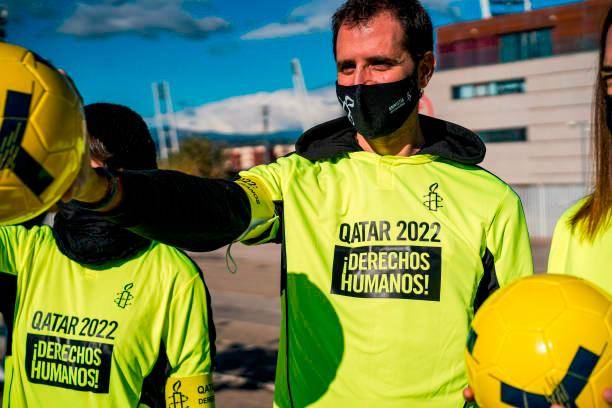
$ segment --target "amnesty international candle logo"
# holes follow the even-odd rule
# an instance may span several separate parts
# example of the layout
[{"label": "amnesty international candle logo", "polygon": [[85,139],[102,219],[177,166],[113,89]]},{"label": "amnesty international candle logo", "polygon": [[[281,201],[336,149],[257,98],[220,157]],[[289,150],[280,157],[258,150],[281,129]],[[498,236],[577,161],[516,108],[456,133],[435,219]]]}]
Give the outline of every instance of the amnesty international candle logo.
[{"label": "amnesty international candle logo", "polygon": [[424,196],[425,199],[424,204],[430,211],[438,211],[438,209],[443,207],[442,203],[444,200],[437,192],[439,186],[438,183],[433,183],[429,188],[429,193]]},{"label": "amnesty international candle logo", "polygon": [[133,282],[125,285],[122,292],[118,293],[117,292],[117,296],[114,301],[117,305],[119,308],[124,309],[128,306],[132,304],[132,301],[134,298],[130,291],[134,286]]},{"label": "amnesty international candle logo", "polygon": [[169,407],[172,408],[190,408],[186,403],[190,399],[180,391],[182,384],[180,380],[177,380],[172,386],[173,394],[169,397]]},{"label": "amnesty international candle logo", "polygon": [[87,391],[95,393],[108,393],[113,349],[113,345],[51,336],[28,334],[26,341],[26,372],[28,380],[33,383],[42,384],[80,391]]},{"label": "amnesty international candle logo", "polygon": [[345,296],[367,298],[394,298],[440,301],[441,271],[441,247],[410,246],[371,246],[353,247],[336,246],[334,255],[331,293]]}]

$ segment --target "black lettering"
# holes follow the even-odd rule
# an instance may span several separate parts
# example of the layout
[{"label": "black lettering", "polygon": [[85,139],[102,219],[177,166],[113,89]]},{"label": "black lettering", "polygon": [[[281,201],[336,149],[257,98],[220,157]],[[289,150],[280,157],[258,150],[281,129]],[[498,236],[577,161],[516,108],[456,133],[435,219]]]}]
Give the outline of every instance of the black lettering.
[{"label": "black lettering", "polygon": [[47,330],[51,331],[51,323],[52,315],[49,313],[47,313],[43,322],[41,330]]},{"label": "black lettering", "polygon": [[87,336],[87,330],[91,321],[91,319],[87,317],[84,317],[82,321],[83,325],[79,334],[81,336]]},{"label": "black lettering", "polygon": [[68,327],[69,317],[67,316],[62,316],[59,326],[57,331],[61,332],[65,334],[67,333]]},{"label": "black lettering", "polygon": [[417,241],[418,239],[418,224],[414,221],[412,221],[408,223],[408,237],[410,241]]},{"label": "black lettering", "polygon": [[106,320],[101,320],[100,323],[100,329],[97,331],[96,336],[96,337],[100,338],[104,338],[103,331],[107,328],[108,324],[108,321]]},{"label": "black lettering", "polygon": [[57,332],[58,330],[58,324],[62,316],[62,315],[57,313],[53,313],[52,326],[52,331]]},{"label": "black lettering", "polygon": [[358,224],[355,224],[353,228],[352,236],[351,238],[351,242],[361,242],[361,236],[359,235],[359,231]]},{"label": "black lettering", "polygon": [[435,221],[432,225],[432,226],[435,230],[435,231],[431,239],[431,242],[440,242],[440,239],[438,239],[438,236],[440,232],[441,228],[441,227],[440,223],[436,222]]},{"label": "black lettering", "polygon": [[352,242],[350,238],[350,226],[345,223],[340,224],[339,241],[343,242],[350,244]]},{"label": "black lettering", "polygon": [[72,335],[76,335],[76,326],[78,325],[79,319],[78,317],[74,317],[74,316],[70,318],[70,322],[67,335],[68,334]]},{"label": "black lettering", "polygon": [[401,228],[401,229],[397,237],[397,240],[401,241],[405,241],[407,240],[405,235],[407,227],[407,223],[404,221],[399,221],[397,224],[398,227]]},{"label": "black lettering", "polygon": [[40,311],[36,311],[34,314],[32,321],[32,328],[35,330],[41,330],[41,322],[43,315],[44,314]]},{"label": "black lettering", "polygon": [[380,227],[381,239],[384,240],[391,241],[390,232],[391,226],[390,222],[386,221],[381,221],[380,223]]},{"label": "black lettering", "polygon": [[427,242],[429,241],[429,238],[427,236],[429,232],[430,228],[429,224],[425,222],[421,222],[419,225],[422,230],[420,237],[420,241]]},{"label": "black lettering", "polygon": [[369,223],[369,227],[367,239],[368,241],[375,240],[377,241],[380,240],[378,232],[377,224],[374,220]]},{"label": "black lettering", "polygon": [[119,325],[118,322],[114,321],[112,321],[109,323],[109,327],[112,326],[112,330],[107,334],[106,338],[109,339],[114,340],[115,338],[113,335],[113,334],[117,329]]},{"label": "black lettering", "polygon": [[91,320],[88,331],[87,330],[89,338],[90,337],[94,337],[98,328],[99,320],[94,318],[94,319]]}]

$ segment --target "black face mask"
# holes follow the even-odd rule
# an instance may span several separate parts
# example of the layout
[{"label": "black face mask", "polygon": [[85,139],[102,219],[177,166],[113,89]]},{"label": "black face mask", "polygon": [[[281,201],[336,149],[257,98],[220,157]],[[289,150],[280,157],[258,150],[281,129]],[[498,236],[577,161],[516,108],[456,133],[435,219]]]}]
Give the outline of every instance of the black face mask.
[{"label": "black face mask", "polygon": [[606,118],[607,126],[611,134],[612,134],[612,95],[605,94],[605,100],[604,98],[605,104]]},{"label": "black face mask", "polygon": [[360,134],[368,138],[373,139],[389,135],[401,127],[417,106],[422,93],[418,86],[418,75],[415,69],[415,73],[402,80],[394,82],[370,85],[363,85],[343,86],[336,83],[336,91],[338,99],[347,115],[348,119]]}]

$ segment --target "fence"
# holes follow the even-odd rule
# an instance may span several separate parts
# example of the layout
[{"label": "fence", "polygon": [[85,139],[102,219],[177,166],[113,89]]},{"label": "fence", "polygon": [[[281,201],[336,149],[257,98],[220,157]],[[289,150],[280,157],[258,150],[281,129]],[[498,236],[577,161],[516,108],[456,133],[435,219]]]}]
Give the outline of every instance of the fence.
[{"label": "fence", "polygon": [[587,186],[583,184],[572,184],[568,185],[541,185],[513,186],[514,191],[518,194],[522,201],[529,231],[532,238],[547,238],[551,237],[558,219],[563,214],[565,210],[587,194]]}]

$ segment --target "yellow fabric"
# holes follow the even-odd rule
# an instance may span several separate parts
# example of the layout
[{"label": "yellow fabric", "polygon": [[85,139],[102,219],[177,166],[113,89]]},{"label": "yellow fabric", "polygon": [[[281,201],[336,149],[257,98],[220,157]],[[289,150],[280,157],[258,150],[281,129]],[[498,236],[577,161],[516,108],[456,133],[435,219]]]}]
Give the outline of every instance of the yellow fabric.
[{"label": "yellow fabric", "polygon": [[581,238],[579,229],[572,231],[569,224],[569,219],[583,206],[584,200],[581,200],[566,211],[558,221],[554,231],[549,258],[548,267],[548,273],[566,274],[581,277],[590,281],[612,294],[612,220],[607,220],[607,226],[598,234],[593,242]]},{"label": "yellow fabric", "polygon": [[188,376],[211,373],[211,363],[205,288],[198,271],[189,258],[174,248],[154,243],[142,254],[128,261],[96,270],[73,262],[59,251],[49,227],[26,229],[22,227],[1,227],[0,232],[0,270],[17,275],[18,282],[17,303],[12,351],[12,380],[6,384],[4,397],[11,408],[34,407],[137,407],[143,382],[153,368],[163,343],[174,376]]},{"label": "yellow fabric", "polygon": [[167,380],[165,391],[167,408],[185,408],[190,407],[211,408],[215,408],[215,399],[213,386],[212,375],[200,375],[189,377],[171,377]]},{"label": "yellow fabric", "polygon": [[[382,156],[366,152],[355,152],[313,162],[295,154],[241,173],[241,178],[253,180],[279,208],[269,220],[279,225],[281,201],[284,254],[282,285],[282,318],[275,391],[275,407],[367,407],[388,408],[411,407],[462,407],[462,389],[467,383],[463,353],[478,287],[485,274],[484,259],[490,259],[487,267],[502,287],[533,272],[529,239],[520,200],[506,184],[481,168],[445,161],[429,154],[408,157]],[[274,237],[267,231],[259,238],[248,235],[251,241],[264,242]]]}]

